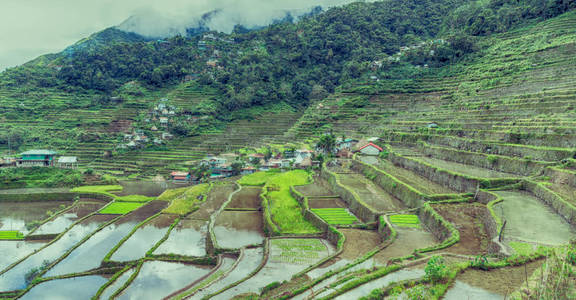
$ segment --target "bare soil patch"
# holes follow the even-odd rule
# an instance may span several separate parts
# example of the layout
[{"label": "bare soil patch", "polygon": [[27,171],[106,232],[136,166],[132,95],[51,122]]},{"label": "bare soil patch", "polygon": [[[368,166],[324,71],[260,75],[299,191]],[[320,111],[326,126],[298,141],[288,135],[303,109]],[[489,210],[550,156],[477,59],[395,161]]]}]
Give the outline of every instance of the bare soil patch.
[{"label": "bare soil patch", "polygon": [[242,190],[237,193],[233,195],[232,200],[227,206],[226,208],[256,209],[260,209],[261,205],[261,200],[259,196],[261,192],[262,188],[260,187],[246,187],[242,187]]},{"label": "bare soil patch", "polygon": [[314,182],[310,184],[306,185],[300,186],[295,187],[296,190],[300,192],[305,196],[309,197],[330,196],[336,195],[331,189],[329,183],[320,177],[316,176],[314,178]]},{"label": "bare soil patch", "polygon": [[150,202],[135,210],[130,213],[126,216],[120,220],[118,224],[122,224],[132,222],[140,222],[154,215],[162,210],[167,207],[169,203],[165,201],[155,201]]},{"label": "bare soil patch", "polygon": [[366,253],[370,251],[375,249],[381,243],[381,239],[379,235],[376,231],[369,230],[355,229],[338,229],[346,236],[346,240],[343,246],[343,252],[338,256],[344,259],[353,260],[360,257]]},{"label": "bare soil patch", "polygon": [[529,278],[534,271],[542,266],[544,260],[539,260],[526,265],[526,273],[524,266],[503,268],[486,271],[471,269],[458,276],[457,279],[470,285],[484,289],[502,295],[508,295],[520,287],[526,281],[525,274],[527,273]]},{"label": "bare soil patch", "polygon": [[402,228],[396,227],[397,233],[397,239],[390,245],[375,255],[376,260],[383,264],[387,263],[390,259],[405,256],[411,254],[414,250],[431,246],[437,243],[432,234],[425,230],[414,228]]},{"label": "bare soil patch", "polygon": [[309,199],[308,203],[310,208],[312,209],[321,208],[347,208],[346,204],[342,199],[338,197],[339,198],[313,198]]},{"label": "bare soil patch", "polygon": [[228,183],[215,185],[209,193],[206,200],[200,207],[197,211],[191,214],[191,218],[202,220],[209,220],[210,216],[216,211],[227,201],[230,194],[236,189],[236,185],[232,183]]},{"label": "bare soil patch", "polygon": [[457,244],[445,250],[452,253],[473,255],[487,253],[488,241],[488,237],[483,225],[482,220],[484,206],[476,203],[473,204],[467,203],[461,204],[447,204],[433,205],[433,208],[448,221],[452,223],[459,230],[460,236],[460,240]]}]

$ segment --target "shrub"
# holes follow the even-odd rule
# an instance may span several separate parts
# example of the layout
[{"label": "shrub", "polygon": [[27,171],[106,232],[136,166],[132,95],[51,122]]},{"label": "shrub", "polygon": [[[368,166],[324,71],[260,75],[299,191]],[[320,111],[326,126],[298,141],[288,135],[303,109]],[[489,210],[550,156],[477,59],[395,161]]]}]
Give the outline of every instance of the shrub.
[{"label": "shrub", "polygon": [[445,279],[448,274],[447,267],[444,260],[441,256],[433,256],[428,262],[425,268],[426,277],[433,282],[437,283],[441,282]]}]

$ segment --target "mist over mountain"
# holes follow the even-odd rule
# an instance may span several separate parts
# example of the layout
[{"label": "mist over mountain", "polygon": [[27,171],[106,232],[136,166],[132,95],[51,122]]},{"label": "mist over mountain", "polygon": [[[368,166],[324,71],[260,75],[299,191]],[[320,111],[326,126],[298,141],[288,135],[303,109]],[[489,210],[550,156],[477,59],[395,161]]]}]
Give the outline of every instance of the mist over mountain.
[{"label": "mist over mountain", "polygon": [[205,31],[214,31],[230,33],[237,27],[248,29],[256,29],[280,22],[296,22],[300,17],[316,14],[331,7],[342,5],[353,2],[353,0],[320,0],[308,1],[298,0],[289,2],[278,0],[267,1],[261,0],[239,0],[235,1],[225,0],[218,0],[205,3],[190,3],[189,7],[178,12],[161,11],[151,9],[139,11],[115,28],[125,31],[138,34],[146,37],[161,38],[179,35],[183,36]]}]

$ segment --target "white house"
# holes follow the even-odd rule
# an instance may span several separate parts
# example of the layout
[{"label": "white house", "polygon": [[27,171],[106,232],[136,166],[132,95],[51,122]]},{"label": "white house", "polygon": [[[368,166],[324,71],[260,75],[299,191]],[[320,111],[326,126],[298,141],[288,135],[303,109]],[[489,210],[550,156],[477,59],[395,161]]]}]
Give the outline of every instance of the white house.
[{"label": "white house", "polygon": [[359,152],[365,155],[378,155],[384,150],[381,147],[371,142],[359,148]]}]

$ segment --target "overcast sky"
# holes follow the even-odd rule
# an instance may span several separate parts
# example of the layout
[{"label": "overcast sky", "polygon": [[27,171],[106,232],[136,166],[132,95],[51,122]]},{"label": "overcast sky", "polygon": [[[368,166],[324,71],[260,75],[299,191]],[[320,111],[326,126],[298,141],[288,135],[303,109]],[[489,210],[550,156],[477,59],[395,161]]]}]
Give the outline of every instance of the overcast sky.
[{"label": "overcast sky", "polygon": [[190,20],[214,9],[223,9],[234,16],[220,17],[217,25],[224,31],[232,27],[230,21],[241,21],[247,24],[261,23],[278,16],[279,9],[297,10],[309,8],[316,5],[330,6],[353,1],[351,0],[0,0],[0,70],[19,65],[44,54],[58,52],[79,40],[105,28],[117,25],[133,15],[157,15],[152,24],[142,24],[142,32],[162,32],[162,26],[184,26]]}]

